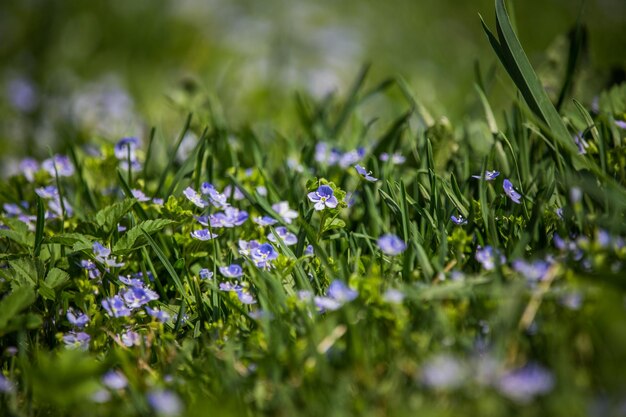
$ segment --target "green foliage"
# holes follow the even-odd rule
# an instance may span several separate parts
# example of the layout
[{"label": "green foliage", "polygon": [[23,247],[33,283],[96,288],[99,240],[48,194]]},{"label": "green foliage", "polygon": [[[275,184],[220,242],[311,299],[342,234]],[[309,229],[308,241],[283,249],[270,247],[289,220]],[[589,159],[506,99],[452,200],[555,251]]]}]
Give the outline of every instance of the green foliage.
[{"label": "green foliage", "polygon": [[[496,34],[484,27],[495,51],[525,101],[504,109],[492,104],[488,80],[477,69],[476,109],[463,124],[432,115],[413,95],[405,82],[389,78],[370,86],[365,65],[344,97],[333,94],[318,100],[300,94],[296,100],[301,126],[288,134],[229,124],[214,100],[199,101],[172,143],[161,143],[162,131],[154,127],[130,166],[106,144],[99,153],[76,146],[70,150],[73,175],[53,175],[40,168],[29,178],[24,172],[0,183],[0,199],[4,208],[0,230],[0,412],[18,416],[199,415],[474,415],[577,416],[603,400],[609,415],[621,405],[626,351],[624,311],[626,256],[625,129],[614,122],[625,118],[626,89],[622,86],[600,93],[599,108],[590,108],[584,100],[570,100],[576,78],[574,49],[555,106],[522,48],[501,0],[496,1]],[[315,193],[324,184],[332,189],[338,205],[314,206]],[[393,116],[376,122],[364,108],[370,105]],[[378,102],[400,93],[402,107],[388,109]],[[366,166],[378,180],[358,174],[354,165]]]}]

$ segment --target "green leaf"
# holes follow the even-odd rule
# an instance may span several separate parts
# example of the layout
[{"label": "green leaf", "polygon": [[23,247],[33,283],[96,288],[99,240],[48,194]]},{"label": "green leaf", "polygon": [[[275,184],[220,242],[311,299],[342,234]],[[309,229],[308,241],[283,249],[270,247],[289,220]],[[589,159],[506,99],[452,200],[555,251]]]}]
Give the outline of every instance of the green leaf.
[{"label": "green leaf", "polygon": [[36,204],[37,208],[37,219],[35,235],[34,250],[34,254],[36,257],[39,256],[43,239],[45,223],[45,212],[43,202],[39,196],[37,196]]},{"label": "green leaf", "polygon": [[20,287],[0,301],[0,335],[4,335],[8,323],[12,319],[22,310],[34,303],[36,297],[32,288],[28,287]]},{"label": "green leaf", "polygon": [[143,236],[143,232],[151,234],[161,230],[171,224],[176,223],[172,220],[164,219],[159,219],[155,220],[148,220],[140,223],[124,234],[117,242],[113,248],[113,252],[117,253],[129,251],[134,248],[138,247],[147,243]]},{"label": "green leaf", "polygon": [[15,273],[13,276],[13,283],[18,284],[15,286],[20,287],[24,286],[31,287],[36,286],[38,282],[39,272],[38,264],[34,260],[24,258],[8,261],[11,268]]},{"label": "green leaf", "polygon": [[175,286],[182,297],[189,303],[190,301],[189,296],[186,291],[180,278],[171,264],[163,251],[154,239],[145,231],[141,229],[141,232],[145,237],[149,244],[152,248],[158,257],[169,274],[174,283]]},{"label": "green leaf", "polygon": [[106,207],[98,212],[95,217],[96,223],[108,233],[110,233],[124,215],[128,213],[137,200],[129,198]]},{"label": "green leaf", "polygon": [[56,288],[61,285],[67,282],[70,278],[69,274],[65,271],[58,268],[52,268],[48,273],[45,279],[45,283],[51,288]]}]

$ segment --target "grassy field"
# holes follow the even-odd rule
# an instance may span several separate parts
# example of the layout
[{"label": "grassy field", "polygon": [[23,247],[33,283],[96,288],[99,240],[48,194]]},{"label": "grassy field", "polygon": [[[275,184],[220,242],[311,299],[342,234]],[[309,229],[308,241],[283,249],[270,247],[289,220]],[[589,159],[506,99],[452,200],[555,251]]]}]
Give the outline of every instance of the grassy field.
[{"label": "grassy field", "polygon": [[[290,131],[231,124],[214,97],[195,95],[173,143],[154,127],[141,136],[110,137],[69,127],[58,135],[81,135],[81,140],[65,142],[63,154],[40,148],[36,153],[48,156],[19,160],[12,176],[0,181],[0,414],[8,416],[351,416],[626,416],[626,264],[626,83],[593,92],[590,100],[574,95],[583,34],[573,31],[565,72],[556,90],[545,89],[524,52],[501,0],[496,0],[496,23],[482,26],[510,84],[494,84],[495,73],[477,67],[475,85],[476,108],[459,124],[431,113],[401,77],[376,78],[365,65],[344,94],[298,95],[288,105],[294,117]],[[492,108],[487,90],[501,87],[511,103]],[[123,108],[123,97],[111,99]]]}]

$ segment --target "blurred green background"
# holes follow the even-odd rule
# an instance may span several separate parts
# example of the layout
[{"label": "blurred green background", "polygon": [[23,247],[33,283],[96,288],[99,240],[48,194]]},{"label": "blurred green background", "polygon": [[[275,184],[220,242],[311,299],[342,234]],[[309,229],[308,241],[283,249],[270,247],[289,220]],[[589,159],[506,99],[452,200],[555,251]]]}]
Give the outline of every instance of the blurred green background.
[{"label": "blurred green background", "polygon": [[[191,91],[220,104],[225,119],[233,123],[256,122],[285,128],[294,122],[294,91],[299,90],[318,98],[331,91],[345,92],[361,66],[368,61],[372,66],[370,81],[390,76],[404,77],[415,94],[433,113],[461,121],[474,97],[474,63],[479,60],[485,73],[496,61],[480,25],[479,12],[493,28],[493,2],[489,0],[459,1],[338,1],[234,0],[223,2],[212,0],[133,0],[85,1],[5,0],[0,3],[0,147],[4,155],[31,153],[41,156],[78,135],[99,136],[113,140],[126,135],[144,136],[151,125],[172,133],[181,126],[186,111],[193,107],[187,100]],[[513,3],[519,35],[535,66],[547,66],[559,82],[558,57],[568,49],[563,36],[572,28],[582,8],[582,19],[588,30],[588,52],[585,61],[597,89],[623,79],[626,62],[626,2],[622,0],[596,0],[583,3],[569,0],[527,0]],[[550,48],[556,54],[555,63],[543,52]],[[497,80],[505,80],[504,72],[499,69]],[[491,100],[503,99],[496,93]]]}]

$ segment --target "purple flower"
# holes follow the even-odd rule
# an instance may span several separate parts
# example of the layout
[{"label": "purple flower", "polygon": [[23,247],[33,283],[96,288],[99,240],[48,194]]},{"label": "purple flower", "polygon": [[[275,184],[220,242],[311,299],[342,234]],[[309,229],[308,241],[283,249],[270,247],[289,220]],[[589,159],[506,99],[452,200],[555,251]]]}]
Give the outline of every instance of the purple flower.
[{"label": "purple flower", "polygon": [[148,403],[159,416],[167,416],[171,417],[180,415],[182,413],[183,407],[182,403],[178,395],[171,391],[158,389],[147,394]]},{"label": "purple flower", "polygon": [[86,269],[88,272],[89,278],[92,279],[98,278],[100,276],[100,272],[94,262],[90,260],[81,260],[81,268]]},{"label": "purple flower", "polygon": [[249,293],[245,291],[239,290],[238,292],[237,290],[237,295],[241,303],[244,304],[249,305],[256,304],[256,301],[254,297]]},{"label": "purple flower", "polygon": [[156,309],[152,309],[146,305],[145,309],[148,314],[149,315],[154,318],[163,323],[167,322],[170,318],[170,315],[166,312],[162,310]]},{"label": "purple flower", "polygon": [[126,377],[122,373],[118,371],[110,370],[102,377],[102,383],[107,387],[113,390],[119,390],[124,389],[128,385],[128,381]]},{"label": "purple flower", "polygon": [[220,273],[224,276],[228,278],[237,278],[243,276],[243,271],[241,266],[237,264],[232,264],[226,267],[219,267]]},{"label": "purple flower", "polygon": [[314,249],[312,245],[308,245],[305,249],[304,251],[304,255],[309,256],[315,255],[314,254]]},{"label": "purple flower", "polygon": [[[481,263],[484,269],[489,271],[495,268],[496,257],[499,253],[490,246],[486,246],[482,249],[479,245],[475,255],[476,260]],[[506,262],[505,256],[500,255],[500,263]]]},{"label": "purple flower", "polygon": [[393,304],[401,304],[403,301],[405,297],[404,293],[401,291],[393,288],[389,288],[383,295],[383,300],[386,302]]},{"label": "purple flower", "polygon": [[268,243],[265,243],[252,250],[250,253],[253,261],[257,267],[266,269],[271,267],[271,261],[275,260],[278,256],[278,254],[272,245]]},{"label": "purple flower", "polygon": [[339,166],[344,169],[360,161],[365,155],[365,148],[358,148],[358,149],[351,151],[345,153],[340,156],[339,161]]},{"label": "purple flower", "polygon": [[316,204],[314,206],[315,210],[320,211],[327,207],[331,208],[335,208],[338,204],[338,200],[334,195],[334,191],[330,186],[326,185],[322,185],[314,192],[308,193],[308,199]]},{"label": "purple flower", "polygon": [[123,294],[124,299],[128,307],[132,309],[140,307],[146,304],[151,301],[156,300],[159,298],[158,294],[150,289],[144,288],[132,287],[125,291]]},{"label": "purple flower", "polygon": [[268,216],[259,217],[261,216],[253,218],[253,221],[257,224],[261,226],[268,226],[276,224],[278,221]]},{"label": "purple flower", "polygon": [[616,120],[615,123],[618,127],[622,129],[626,129],[626,121]]},{"label": "purple flower", "polygon": [[242,289],[242,287],[237,283],[225,282],[223,282],[219,284],[219,289],[222,291],[230,292],[231,291],[238,291]]},{"label": "purple flower", "polygon": [[30,112],[35,109],[39,101],[37,90],[32,81],[24,77],[16,77],[9,80],[6,87],[6,92],[8,100],[13,107],[22,112]]},{"label": "purple flower", "polygon": [[503,182],[503,188],[506,195],[515,203],[520,204],[521,195],[515,191],[512,184],[509,179],[505,179]]},{"label": "purple flower", "polygon": [[388,153],[382,153],[379,158],[381,161],[385,162],[391,160],[392,164],[397,165],[403,164],[406,160],[406,158],[402,155],[398,153],[394,153],[391,157]]},{"label": "purple flower", "polygon": [[457,217],[453,215],[450,217],[454,224],[455,223],[457,225],[464,225],[468,223],[468,221],[461,215],[460,215]]},{"label": "purple flower", "polygon": [[386,254],[392,256],[398,255],[406,250],[406,243],[397,236],[393,234],[385,234],[385,235],[380,236],[377,243],[381,251]]},{"label": "purple flower", "polygon": [[92,249],[96,259],[97,260],[102,263],[105,263],[111,252],[112,251],[108,248],[105,247],[97,241],[93,243]]},{"label": "purple flower", "polygon": [[213,276],[213,272],[206,268],[204,268],[199,271],[199,275],[201,279],[203,279],[210,280]]},{"label": "purple flower", "polygon": [[89,345],[90,337],[87,333],[83,332],[78,332],[70,331],[63,336],[63,341],[68,348],[86,350]]},{"label": "purple flower", "polygon": [[376,182],[378,179],[372,176],[372,172],[367,170],[363,167],[357,164],[356,166],[355,164],[355,168],[360,175],[366,180],[372,182]]},{"label": "purple flower", "polygon": [[349,302],[353,300],[358,296],[358,292],[346,286],[343,282],[338,280],[333,280],[330,285],[327,292],[328,296],[342,303]]},{"label": "purple flower", "polygon": [[578,149],[578,153],[581,154],[586,154],[586,149],[587,149],[589,145],[588,144],[585,140],[583,135],[580,131],[578,134],[574,136],[574,141]]},{"label": "purple flower", "polygon": [[139,288],[143,288],[145,284],[144,281],[138,278],[130,278],[130,276],[126,276],[119,275],[118,278],[123,284],[133,287]]},{"label": "purple flower", "polygon": [[142,191],[137,189],[132,189],[134,190],[131,190],[133,197],[138,200],[137,201],[141,202],[145,202],[150,201],[150,198],[145,195]]},{"label": "purple flower", "polygon": [[[68,177],[74,175],[74,167],[73,165],[67,156],[57,154],[51,158],[47,159],[42,162],[42,168],[47,171],[50,175],[54,177],[57,173],[59,177]],[[55,171],[55,166],[56,168],[56,174]]]},{"label": "purple flower", "polygon": [[528,281],[532,283],[543,280],[548,271],[550,267],[549,263],[545,261],[539,260],[529,263],[523,260],[516,260],[512,262],[513,269],[525,277]]},{"label": "purple flower", "polygon": [[114,257],[110,259],[111,250],[105,247],[98,242],[94,242],[93,246],[92,246],[95,259],[99,262],[111,267],[120,267],[124,265],[124,263],[118,263]]},{"label": "purple flower", "polygon": [[246,256],[250,256],[253,250],[254,250],[260,246],[260,244],[258,241],[254,240],[249,241],[239,240],[238,244],[240,249],[239,248],[239,253],[242,255]]},{"label": "purple flower", "polygon": [[494,171],[496,170],[491,171],[487,170],[488,171],[485,171],[484,175],[472,175],[472,178],[481,179],[483,179],[487,181],[491,181],[495,179],[500,173],[499,171]]},{"label": "purple flower", "polygon": [[31,158],[24,158],[19,164],[19,170],[29,182],[33,182],[35,173],[39,170],[39,165],[37,161]]},{"label": "purple flower", "polygon": [[58,198],[58,191],[57,187],[53,186],[48,186],[46,187],[40,187],[35,189],[35,192],[42,198],[47,199],[51,199]]},{"label": "purple flower", "polygon": [[215,207],[218,208],[228,207],[229,205],[227,202],[227,196],[218,192],[212,184],[206,182],[201,185],[201,191],[203,195],[207,195],[211,204]]},{"label": "purple flower", "polygon": [[521,403],[528,403],[537,395],[545,394],[552,390],[554,383],[554,377],[549,371],[538,365],[532,363],[510,372],[501,377],[498,383],[498,388],[500,392],[514,401]]},{"label": "purple flower", "polygon": [[191,232],[191,237],[202,241],[207,241],[218,237],[219,235],[212,233],[207,229],[199,229],[201,230],[196,230]]},{"label": "purple flower", "polygon": [[442,354],[431,359],[422,367],[421,377],[423,384],[431,388],[441,390],[457,388],[463,384],[466,379],[467,371],[464,365],[457,359],[448,355]]},{"label": "purple flower", "polygon": [[75,314],[72,308],[69,308],[67,311],[66,316],[69,322],[74,326],[81,328],[85,326],[89,321],[89,317],[85,314],[81,312],[79,312]]},{"label": "purple flower", "polygon": [[288,231],[286,227],[277,227],[273,232],[268,234],[267,237],[271,242],[278,243],[277,235],[287,246],[293,245],[297,243],[297,236],[294,234]]},{"label": "purple flower", "polygon": [[291,224],[292,220],[298,217],[298,213],[294,210],[290,209],[288,202],[284,201],[276,203],[271,206],[274,211],[282,218],[285,223]]},{"label": "purple flower", "polygon": [[129,152],[130,154],[130,160],[131,162],[136,160],[135,151],[139,146],[139,142],[138,138],[134,137],[128,137],[120,139],[114,146],[114,151],[115,155],[118,160],[129,160]]},{"label": "purple flower", "polygon": [[128,347],[137,346],[141,345],[141,339],[138,333],[134,331],[130,330],[127,330],[126,332],[121,335],[121,340],[124,345]]},{"label": "purple flower", "polygon": [[223,194],[228,198],[232,198],[237,201],[242,200],[246,197],[245,196],[239,188],[235,186],[228,185],[223,189]]},{"label": "purple flower", "polygon": [[[344,305],[344,304],[353,300],[358,296],[358,292],[345,285],[342,281],[334,280],[330,285],[327,292],[327,296],[318,296],[314,297],[314,302],[317,308],[321,311],[333,311],[338,309]],[[303,293],[298,295],[302,297]]]},{"label": "purple flower", "polygon": [[115,295],[115,296],[102,300],[101,304],[108,314],[112,317],[123,317],[130,316],[131,312],[124,302],[124,301],[119,295]]},{"label": "purple flower", "polygon": [[[224,212],[219,212],[213,215],[209,216],[209,223],[212,227],[219,228],[223,227],[230,228],[241,225],[247,220],[249,216],[247,212],[233,207],[226,207]],[[200,221],[200,217],[198,220]]]},{"label": "purple flower", "polygon": [[1,373],[0,375],[0,393],[9,393],[13,392],[15,388],[13,383],[3,375]]},{"label": "purple flower", "polygon": [[206,207],[207,204],[201,197],[197,192],[190,187],[187,187],[183,192],[183,193],[187,199],[197,206],[197,207],[202,208]]}]

